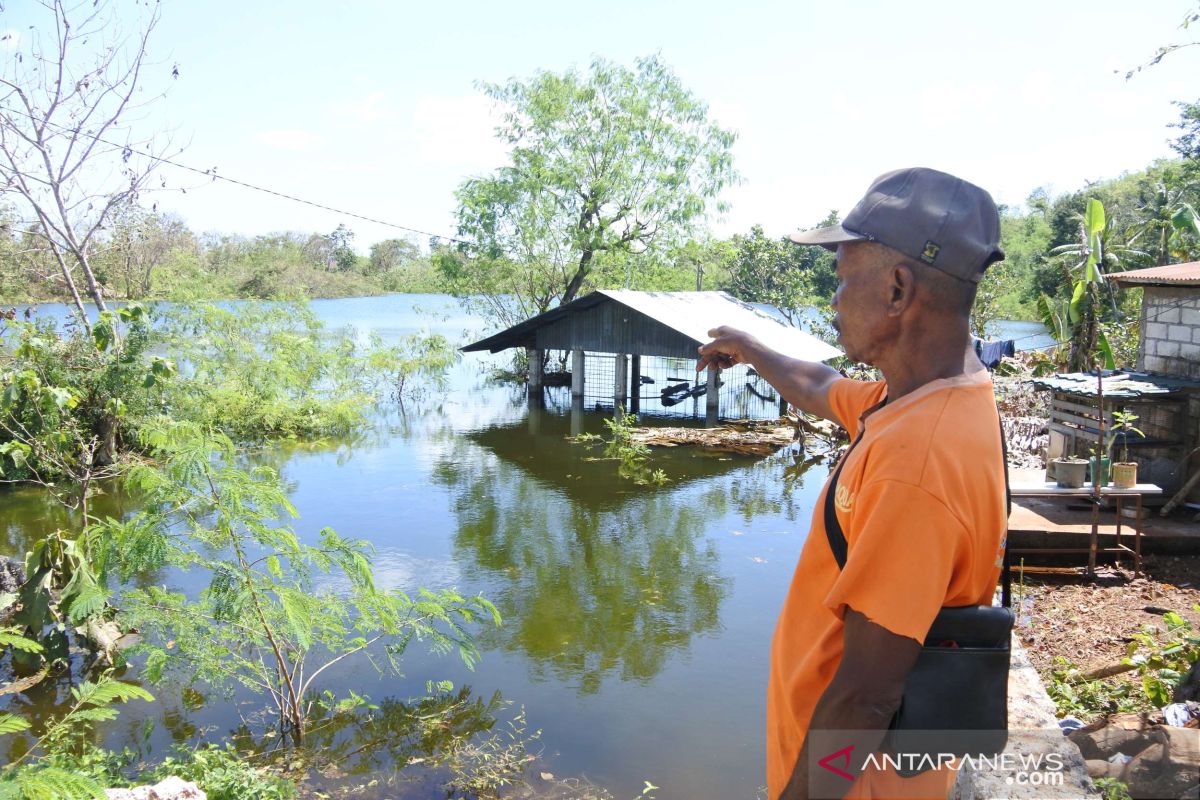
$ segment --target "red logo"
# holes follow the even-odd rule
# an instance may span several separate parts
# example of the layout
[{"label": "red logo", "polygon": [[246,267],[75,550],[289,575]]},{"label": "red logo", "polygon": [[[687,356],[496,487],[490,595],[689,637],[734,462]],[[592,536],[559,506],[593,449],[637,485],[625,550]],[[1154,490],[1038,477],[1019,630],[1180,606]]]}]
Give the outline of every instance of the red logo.
[{"label": "red logo", "polygon": [[819,765],[824,768],[848,780],[853,781],[854,777],[852,775],[840,768],[831,764],[830,762],[840,758],[843,760],[843,765],[848,769],[850,766],[850,755],[854,749],[853,744],[842,749],[830,754],[819,760]]}]

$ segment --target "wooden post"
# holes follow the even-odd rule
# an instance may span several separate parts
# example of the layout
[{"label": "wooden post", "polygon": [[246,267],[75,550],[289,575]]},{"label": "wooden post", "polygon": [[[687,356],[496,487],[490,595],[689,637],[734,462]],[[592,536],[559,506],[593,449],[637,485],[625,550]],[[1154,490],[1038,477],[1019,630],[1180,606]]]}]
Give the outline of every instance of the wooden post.
[{"label": "wooden post", "polygon": [[789,409],[789,402],[783,397],[782,393],[777,391],[779,398],[779,413],[781,418],[786,417]]},{"label": "wooden post", "polygon": [[717,425],[719,416],[719,390],[718,385],[719,371],[711,368],[708,370],[706,396],[706,427],[714,427]]},{"label": "wooden post", "polygon": [[628,411],[627,400],[627,382],[628,356],[625,354],[617,354],[614,359],[614,384],[613,388],[614,396],[614,411],[618,408],[624,408]]},{"label": "wooden post", "polygon": [[583,349],[574,349],[572,352],[572,381],[571,394],[572,398],[583,398],[585,390],[585,355]]},{"label": "wooden post", "polygon": [[642,385],[640,371],[640,355],[635,354],[631,356],[631,376],[630,399],[629,412],[633,414],[639,413],[640,409],[640,394]]}]

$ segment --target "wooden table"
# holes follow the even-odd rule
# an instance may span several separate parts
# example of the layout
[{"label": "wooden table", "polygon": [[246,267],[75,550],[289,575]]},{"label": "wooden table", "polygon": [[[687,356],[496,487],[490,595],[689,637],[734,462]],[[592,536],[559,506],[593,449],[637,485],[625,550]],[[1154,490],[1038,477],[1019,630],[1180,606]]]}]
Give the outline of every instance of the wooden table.
[{"label": "wooden table", "polygon": [[[1140,574],[1143,497],[1162,493],[1161,486],[1140,483],[1131,488],[1101,487],[1100,498],[1113,498],[1115,502],[1116,522],[1116,543],[1114,547],[1098,548],[1098,534],[1101,502],[1094,501],[1089,544],[1088,548],[1052,548],[1018,549],[1010,551],[1015,554],[1044,553],[1061,554],[1088,554],[1087,576],[1095,575],[1097,553],[1128,554],[1134,556],[1135,578]],[[1032,498],[1058,497],[1095,498],[1095,492],[1090,482],[1079,488],[1066,488],[1058,486],[1056,482],[1014,482],[1011,486],[1011,494],[1014,499],[1023,497]],[[1132,550],[1121,542],[1124,501],[1129,498],[1134,498],[1136,510],[1133,527],[1134,546]]]}]

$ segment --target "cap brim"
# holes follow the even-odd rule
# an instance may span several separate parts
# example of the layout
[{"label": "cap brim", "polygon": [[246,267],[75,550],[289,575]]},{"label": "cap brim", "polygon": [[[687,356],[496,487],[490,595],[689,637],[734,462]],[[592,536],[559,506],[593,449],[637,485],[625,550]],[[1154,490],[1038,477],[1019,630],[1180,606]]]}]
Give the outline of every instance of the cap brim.
[{"label": "cap brim", "polygon": [[853,241],[868,241],[870,237],[850,231],[839,225],[836,225],[813,229],[790,234],[788,238],[794,243],[805,245],[818,245],[830,250],[836,250],[838,244]]}]

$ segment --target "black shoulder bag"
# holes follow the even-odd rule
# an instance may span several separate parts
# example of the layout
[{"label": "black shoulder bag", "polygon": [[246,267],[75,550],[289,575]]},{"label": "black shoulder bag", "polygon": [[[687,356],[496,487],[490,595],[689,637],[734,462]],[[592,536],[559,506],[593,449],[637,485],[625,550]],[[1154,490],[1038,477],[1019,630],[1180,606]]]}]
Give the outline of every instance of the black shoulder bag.
[{"label": "black shoulder bag", "polygon": [[[993,756],[1001,752],[1007,744],[1007,694],[1010,657],[1010,638],[1015,616],[1010,608],[1011,579],[1006,530],[1002,582],[1002,606],[943,607],[934,620],[915,665],[905,682],[901,704],[893,719],[879,752],[898,756],[889,762],[901,776],[910,777],[940,765],[940,756]],[[845,567],[848,544],[836,515],[834,501],[838,479],[849,454],[849,449],[832,477],[824,502],[824,521],[829,544],[840,569]],[[1008,477],[1006,440],[1001,426],[1002,451],[1005,463],[1006,511],[1011,514],[1011,494]],[[850,450],[863,438],[861,432]]]}]

